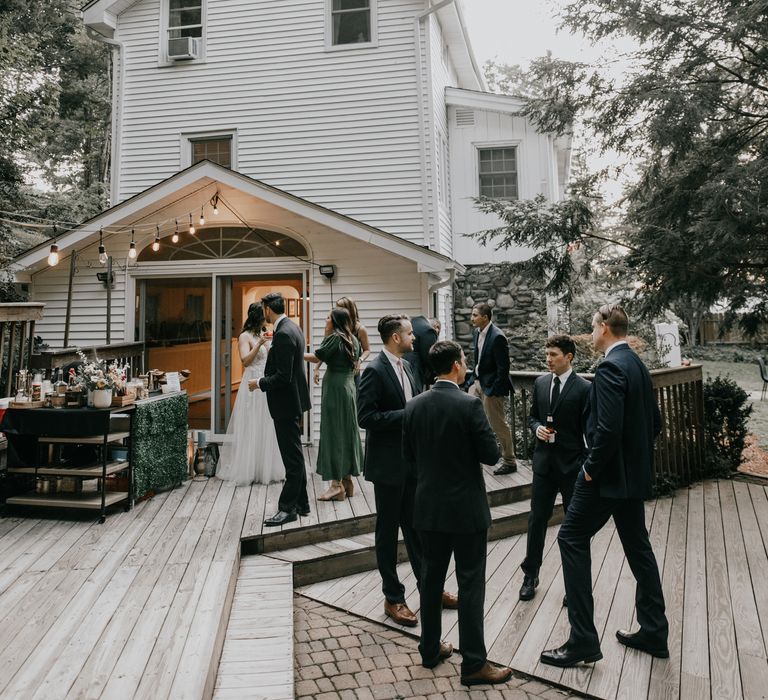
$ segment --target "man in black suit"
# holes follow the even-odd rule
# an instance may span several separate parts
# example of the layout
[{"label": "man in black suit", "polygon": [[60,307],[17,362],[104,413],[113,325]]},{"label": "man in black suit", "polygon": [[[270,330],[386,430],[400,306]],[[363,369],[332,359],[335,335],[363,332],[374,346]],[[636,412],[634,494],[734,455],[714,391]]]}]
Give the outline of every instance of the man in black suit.
[{"label": "man in black suit", "polygon": [[591,384],[573,371],[571,366],[576,350],[575,342],[567,335],[555,335],[546,340],[546,360],[550,373],[540,376],[534,384],[529,421],[529,426],[536,438],[533,459],[533,473],[531,507],[528,523],[526,558],[521,566],[525,575],[519,594],[520,600],[529,600],[534,597],[541,565],[546,531],[558,490],[561,494],[564,509],[567,513],[577,474],[586,457],[584,438],[584,416]]},{"label": "man in black suit", "polygon": [[512,392],[512,385],[509,377],[510,363],[507,338],[501,330],[492,323],[493,308],[487,303],[479,303],[472,308],[471,321],[475,329],[473,336],[474,358],[474,375],[470,381],[469,392],[481,399],[489,422],[501,447],[502,463],[493,473],[497,475],[510,474],[517,470],[513,438],[505,412],[505,398]]},{"label": "man in black suit", "polygon": [[459,389],[466,376],[466,362],[460,345],[449,341],[435,343],[429,354],[430,365],[437,374],[437,381],[431,390],[416,397],[406,405],[403,429],[403,452],[405,457],[416,465],[417,477],[414,524],[421,537],[423,551],[420,596],[422,630],[419,648],[423,667],[432,668],[453,652],[452,645],[441,641],[441,596],[451,555],[454,556],[459,590],[458,595],[459,638],[462,656],[461,681],[466,685],[506,682],[511,674],[511,669],[494,667],[487,662],[484,634],[484,611],[487,533],[491,520],[481,463],[495,463],[499,457],[499,449],[480,402]]},{"label": "man in black suit", "polygon": [[652,495],[653,443],[661,428],[660,413],[654,397],[651,377],[646,367],[626,342],[628,318],[621,306],[605,305],[593,316],[593,345],[606,356],[597,368],[590,392],[587,431],[589,454],[578,476],[569,508],[558,537],[562,561],[571,631],[568,641],[560,647],[542,653],[540,662],[562,667],[601,660],[600,641],[593,621],[594,607],[591,582],[590,540],[612,516],[629,565],[636,579],[636,616],[641,629],[636,633],[620,630],[616,633],[619,642],[661,658],[668,658],[668,625],[658,566],[650,544],[645,522],[644,499]]},{"label": "man in black suit", "polygon": [[405,355],[405,359],[410,363],[419,391],[429,387],[434,382],[434,375],[428,363],[428,354],[430,349],[438,339],[438,333],[428,319],[422,315],[411,318],[411,324],[413,329],[414,339],[412,350]]},{"label": "man in black suit", "polygon": [[[405,356],[413,348],[413,333],[410,321],[406,315],[386,315],[379,320],[378,329],[384,348],[367,366],[362,375],[357,397],[358,423],[366,432],[365,461],[364,471],[366,480],[373,482],[377,515],[375,535],[377,566],[382,579],[385,615],[404,626],[417,626],[417,616],[408,608],[404,595],[405,590],[397,575],[398,545],[398,528],[402,530],[404,542],[417,583],[421,574],[421,545],[418,535],[413,528],[413,513],[416,484],[416,474],[413,466],[402,458],[402,422],[406,403],[420,392]],[[458,605],[454,595],[444,593],[444,606],[454,608]]]},{"label": "man in black suit", "polygon": [[274,292],[262,298],[266,321],[273,323],[273,338],[268,354],[263,377],[258,380],[249,380],[249,390],[259,389],[266,393],[269,410],[274,422],[279,450],[285,467],[286,479],[278,501],[278,513],[264,521],[265,526],[279,526],[296,520],[298,515],[306,516],[310,513],[307,489],[306,469],[301,441],[301,417],[311,406],[304,366],[305,338],[300,328],[285,316],[285,301],[280,293]]}]

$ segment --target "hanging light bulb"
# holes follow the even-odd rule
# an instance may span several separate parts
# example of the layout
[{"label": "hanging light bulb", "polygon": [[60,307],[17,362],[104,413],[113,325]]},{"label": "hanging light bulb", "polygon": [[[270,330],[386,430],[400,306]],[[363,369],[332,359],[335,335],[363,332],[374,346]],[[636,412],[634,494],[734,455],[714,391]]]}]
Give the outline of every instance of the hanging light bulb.
[{"label": "hanging light bulb", "polygon": [[48,258],[48,262],[49,266],[54,266],[58,264],[59,260],[59,251],[58,247],[56,243],[57,235],[57,228],[55,224],[53,226],[53,241],[51,245],[49,254]]},{"label": "hanging light bulb", "polygon": [[48,258],[48,262],[49,266],[54,266],[58,264],[59,260],[59,249],[57,244],[53,243],[50,248],[50,250]]},{"label": "hanging light bulb", "polygon": [[201,227],[205,225],[204,206],[201,206],[201,211],[199,221],[199,226],[201,226]]},{"label": "hanging light bulb", "polygon": [[134,259],[137,257],[137,253],[135,241],[135,231],[132,227],[132,236],[131,241],[129,247],[129,252],[128,254],[130,259]]},{"label": "hanging light bulb", "polygon": [[279,247],[281,244],[280,238],[275,241],[275,245]]},{"label": "hanging light bulb", "polygon": [[159,226],[157,226],[156,229],[156,235],[154,241],[152,245],[152,250],[155,252],[159,251],[160,247],[160,235]]},{"label": "hanging light bulb", "polygon": [[214,197],[212,202],[213,206],[213,212],[214,216],[219,214],[219,210],[218,205],[219,197],[218,192]]},{"label": "hanging light bulb", "polygon": [[178,220],[175,220],[175,229],[171,239],[174,244],[178,243],[179,239],[178,226]]},{"label": "hanging light bulb", "polygon": [[192,215],[190,212],[189,217],[189,231],[190,235],[194,235],[196,232],[194,225],[192,221]]},{"label": "hanging light bulb", "polygon": [[105,247],[103,244],[103,228],[100,228],[100,234],[98,251],[100,264],[105,265],[107,262],[108,258]]}]

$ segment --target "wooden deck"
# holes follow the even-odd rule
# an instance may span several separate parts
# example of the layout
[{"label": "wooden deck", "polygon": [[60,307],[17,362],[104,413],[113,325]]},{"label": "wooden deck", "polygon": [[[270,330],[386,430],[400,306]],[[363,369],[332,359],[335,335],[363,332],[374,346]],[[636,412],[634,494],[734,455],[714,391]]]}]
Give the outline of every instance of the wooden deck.
[{"label": "wooden deck", "polygon": [[[597,698],[752,699],[768,698],[768,486],[725,481],[700,483],[667,498],[646,504],[652,542],[661,568],[670,625],[670,660],[660,660],[622,646],[614,638],[615,629],[634,627],[634,581],[611,523],[595,537],[592,548],[596,624],[602,636],[603,661],[563,671],[539,664],[540,651],[562,643],[568,635],[567,612],[560,606],[564,592],[555,527],[549,529],[538,591],[532,602],[517,600],[523,574],[519,568],[525,553],[525,535],[489,542],[486,601],[486,640],[490,659],[536,677]],[[385,624],[378,575],[374,570],[301,588],[299,593]],[[414,577],[407,564],[400,565],[410,607],[419,609]],[[457,612],[444,612],[444,637],[458,645]],[[451,577],[446,588],[455,590],[455,580]]]}]

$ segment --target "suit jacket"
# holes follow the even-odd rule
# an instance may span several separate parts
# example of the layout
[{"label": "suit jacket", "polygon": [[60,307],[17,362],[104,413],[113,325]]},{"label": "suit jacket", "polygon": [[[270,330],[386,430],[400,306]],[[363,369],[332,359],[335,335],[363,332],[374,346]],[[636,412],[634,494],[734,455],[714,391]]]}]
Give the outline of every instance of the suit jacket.
[{"label": "suit jacket", "polygon": [[267,358],[264,377],[259,380],[259,387],[266,394],[269,411],[273,419],[286,419],[299,417],[311,407],[308,386],[304,368],[304,353],[306,344],[303,333],[297,325],[286,317],[282,319],[275,330]]},{"label": "suit jacket", "polygon": [[611,498],[649,498],[652,493],[652,474],[654,441],[661,428],[661,417],[653,392],[650,373],[635,352],[627,345],[620,345],[613,349],[598,366],[590,392],[589,409],[587,421],[587,440],[590,451],[583,469],[599,484],[601,496]]},{"label": "suit jacket", "polygon": [[479,381],[484,394],[488,396],[508,396],[513,389],[509,375],[510,363],[507,337],[499,328],[491,323],[489,326],[480,357],[478,358],[479,329],[473,332],[474,367],[478,367],[472,381]]},{"label": "suit jacket", "polygon": [[585,462],[587,452],[584,441],[584,435],[586,424],[586,411],[589,398],[590,382],[572,372],[561,389],[558,401],[552,408],[552,414],[556,434],[554,443],[546,443],[536,438],[535,434],[538,427],[544,425],[550,412],[550,394],[553,378],[552,372],[537,378],[534,385],[529,418],[529,426],[534,435],[533,471],[538,474],[545,475],[551,472],[566,474],[577,472]]},{"label": "suit jacket", "polygon": [[500,458],[499,449],[480,400],[463,392],[452,383],[438,381],[430,390],[416,397],[406,405],[403,428],[403,450],[405,458],[416,465],[417,479],[414,512],[414,528],[418,530],[453,533],[472,533],[487,529],[491,521],[482,468],[482,464],[495,464]]},{"label": "suit jacket", "polygon": [[425,316],[416,316],[411,321],[415,338],[413,348],[413,352],[407,353],[405,357],[411,365],[414,376],[421,392],[425,386],[434,384],[434,375],[430,366],[428,358],[429,351],[438,339],[438,335]]},{"label": "suit jacket", "polygon": [[[357,413],[359,426],[366,430],[364,473],[366,480],[377,483],[395,485],[404,483],[409,478],[415,477],[415,468],[402,457],[402,426],[406,400],[396,370],[382,351],[369,362],[362,375],[357,396]],[[414,397],[419,393],[416,382],[406,361],[404,366]]]}]

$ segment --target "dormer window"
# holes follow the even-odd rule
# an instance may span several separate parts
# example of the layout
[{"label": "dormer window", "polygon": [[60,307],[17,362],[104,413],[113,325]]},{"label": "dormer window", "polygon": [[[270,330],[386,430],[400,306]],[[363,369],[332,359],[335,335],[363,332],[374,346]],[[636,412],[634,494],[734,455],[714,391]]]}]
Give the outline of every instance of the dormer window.
[{"label": "dormer window", "polygon": [[186,37],[202,37],[203,31],[203,13],[202,0],[169,0],[168,35],[170,39]]},{"label": "dormer window", "polygon": [[362,45],[369,46],[375,45],[376,25],[376,0],[326,0],[328,11],[328,30],[329,38],[326,42],[327,48],[354,48]]}]

